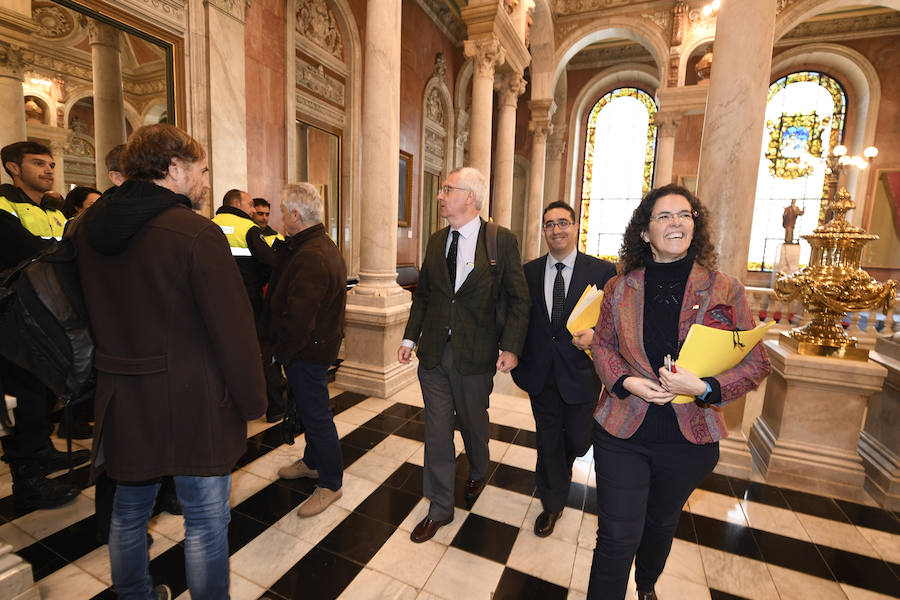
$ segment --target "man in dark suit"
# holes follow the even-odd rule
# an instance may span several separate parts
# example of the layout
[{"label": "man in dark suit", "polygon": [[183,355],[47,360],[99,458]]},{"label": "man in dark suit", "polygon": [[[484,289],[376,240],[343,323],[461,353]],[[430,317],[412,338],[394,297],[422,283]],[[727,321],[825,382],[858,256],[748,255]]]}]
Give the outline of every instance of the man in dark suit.
[{"label": "man in dark suit", "polygon": [[[524,345],[530,301],[522,270],[516,237],[506,228],[497,228],[497,266],[493,269],[487,256],[486,225],[479,217],[479,211],[487,198],[487,182],[480,172],[472,168],[460,168],[449,174],[437,197],[441,216],[447,219],[449,226],[432,235],[428,243],[402,344],[398,351],[398,361],[410,363],[412,350],[418,340],[418,371],[425,407],[425,451],[424,494],[430,501],[429,513],[411,532],[412,542],[423,542],[433,537],[440,527],[452,521],[454,513],[454,482],[456,466],[453,436],[454,415],[458,418],[470,468],[464,498],[473,503],[483,489],[489,461],[489,418],[487,412],[495,369],[508,373],[515,365]],[[501,288],[506,293],[506,317],[503,326],[497,322],[496,309]]]},{"label": "man in dark suit", "polygon": [[526,264],[524,270],[532,301],[529,325],[524,353],[512,376],[517,385],[530,395],[537,431],[536,483],[543,510],[535,522],[534,533],[540,537],[549,537],[564,507],[569,490],[573,461],[587,451],[591,443],[592,414],[599,396],[601,385],[586,351],[593,337],[593,329],[577,330],[573,336],[565,325],[577,302],[588,285],[593,284],[602,290],[608,279],[615,275],[615,265],[576,251],[578,231],[574,210],[567,203],[557,201],[545,207],[542,219],[544,237],[550,252]]}]

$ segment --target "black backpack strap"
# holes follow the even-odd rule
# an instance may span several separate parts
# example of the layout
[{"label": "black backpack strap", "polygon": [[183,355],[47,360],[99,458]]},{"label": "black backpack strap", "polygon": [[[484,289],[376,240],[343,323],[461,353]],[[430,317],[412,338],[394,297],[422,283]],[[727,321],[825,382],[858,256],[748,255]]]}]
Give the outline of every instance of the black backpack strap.
[{"label": "black backpack strap", "polygon": [[496,273],[498,261],[497,260],[497,241],[498,225],[491,221],[485,223],[486,229],[486,236],[485,240],[486,244],[487,255],[492,272]]}]

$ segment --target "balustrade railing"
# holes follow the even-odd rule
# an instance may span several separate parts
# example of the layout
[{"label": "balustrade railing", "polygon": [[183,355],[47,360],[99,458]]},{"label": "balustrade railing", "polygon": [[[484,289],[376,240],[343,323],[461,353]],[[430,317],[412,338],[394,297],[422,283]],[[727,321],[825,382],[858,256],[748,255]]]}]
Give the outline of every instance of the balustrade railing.
[{"label": "balustrade railing", "polygon": [[[746,291],[751,310],[762,322],[772,320],[776,322],[767,337],[774,338],[782,331],[803,325],[807,320],[802,303],[798,300],[786,302],[777,299],[772,288],[747,287]],[[900,330],[900,295],[892,308],[885,316],[881,311],[873,310],[850,313],[842,320],[848,335],[858,338],[861,348],[873,348],[878,337],[890,337]]]}]

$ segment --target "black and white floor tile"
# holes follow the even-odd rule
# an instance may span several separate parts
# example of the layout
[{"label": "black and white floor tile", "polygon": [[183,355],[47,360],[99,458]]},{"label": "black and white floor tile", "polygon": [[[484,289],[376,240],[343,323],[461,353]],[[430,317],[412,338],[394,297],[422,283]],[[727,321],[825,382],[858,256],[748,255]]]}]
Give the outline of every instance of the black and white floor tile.
[{"label": "black and white floor tile", "polygon": [[[230,535],[231,597],[237,600],[329,599],[578,599],[585,598],[596,526],[596,503],[591,453],[576,462],[568,505],[552,536],[540,540],[531,531],[541,505],[534,495],[535,434],[529,402],[507,384],[491,398],[491,460],[488,485],[476,503],[467,507],[458,484],[455,520],[424,545],[410,543],[408,533],[427,512],[427,501],[421,498],[424,430],[421,393],[415,384],[384,400],[333,390],[332,401],[345,462],[343,497],[323,513],[307,520],[296,517],[296,507],[312,492],[313,482],[279,480],[276,469],[302,454],[303,436],[292,446],[282,445],[272,426],[260,421],[250,424],[248,448],[233,476]],[[662,600],[702,599],[871,600],[900,597],[900,516],[877,508],[713,474],[691,497],[684,510],[666,569],[656,588]],[[88,486],[86,467],[59,475],[85,488],[74,503],[59,509],[17,515],[12,506],[9,470],[0,469],[0,538],[31,563],[43,599],[113,598],[107,547],[94,538],[93,487]],[[156,583],[167,583],[179,598],[189,598],[183,573],[183,519],[163,512],[152,519],[151,571]],[[457,461],[460,484],[468,473],[464,455]],[[462,440],[456,432],[456,450],[462,452]]]}]

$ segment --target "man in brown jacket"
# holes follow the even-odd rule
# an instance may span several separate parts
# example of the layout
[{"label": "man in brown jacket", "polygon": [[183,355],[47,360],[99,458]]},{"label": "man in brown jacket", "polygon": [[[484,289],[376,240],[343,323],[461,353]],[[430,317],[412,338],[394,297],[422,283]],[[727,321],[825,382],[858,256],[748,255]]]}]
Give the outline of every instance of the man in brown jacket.
[{"label": "man in brown jacket", "polygon": [[246,421],[262,416],[267,405],[251,306],[223,232],[213,222],[192,212],[209,190],[204,149],[193,138],[172,126],[159,123],[135,130],[121,157],[127,181],[88,210],[75,234],[81,280],[96,344],[95,366],[98,372],[95,407],[93,472],[104,471],[117,482],[109,541],[113,587],[121,597],[152,598],[145,533],[162,476],[173,475],[185,518],[185,561],[188,587],[193,598],[226,598],[229,581],[227,529],[230,518],[230,472],[246,446]]},{"label": "man in brown jacket", "polygon": [[282,191],[281,213],[288,239],[275,242],[276,260],[260,325],[260,337],[264,356],[282,363],[295,399],[297,413],[306,430],[306,444],[304,457],[279,470],[279,476],[288,479],[304,477],[319,480],[313,494],[299,507],[298,516],[307,517],[320,513],[342,495],[342,454],[330,406],[327,385],[327,370],[338,354],[342,339],[346,297],[346,267],[340,251],[328,236],[323,225],[323,202],[314,186],[307,183],[287,184]]}]

